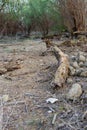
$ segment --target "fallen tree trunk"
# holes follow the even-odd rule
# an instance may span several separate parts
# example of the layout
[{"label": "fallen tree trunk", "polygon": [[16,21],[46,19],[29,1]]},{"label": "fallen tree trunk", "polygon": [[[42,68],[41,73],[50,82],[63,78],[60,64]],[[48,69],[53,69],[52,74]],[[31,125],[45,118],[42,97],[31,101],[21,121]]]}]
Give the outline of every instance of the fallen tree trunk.
[{"label": "fallen tree trunk", "polygon": [[[47,50],[48,48],[49,50],[50,46],[58,62],[58,67],[54,77],[54,81],[53,79],[52,84],[55,88],[55,86],[59,86],[60,87],[64,85],[69,73],[69,63],[68,56],[61,51],[58,46],[58,45],[52,42],[48,39],[45,39],[44,41],[46,44]],[[66,42],[67,41],[63,42],[66,43]]]},{"label": "fallen tree trunk", "polygon": [[56,58],[58,62],[58,68],[55,74],[54,79],[52,82],[53,85],[55,86],[62,87],[64,85],[69,73],[69,65],[68,56],[61,51],[57,46],[53,46],[55,47],[52,47],[52,49]]},{"label": "fallen tree trunk", "polygon": [[87,31],[77,31],[72,34],[83,35],[87,36]]}]

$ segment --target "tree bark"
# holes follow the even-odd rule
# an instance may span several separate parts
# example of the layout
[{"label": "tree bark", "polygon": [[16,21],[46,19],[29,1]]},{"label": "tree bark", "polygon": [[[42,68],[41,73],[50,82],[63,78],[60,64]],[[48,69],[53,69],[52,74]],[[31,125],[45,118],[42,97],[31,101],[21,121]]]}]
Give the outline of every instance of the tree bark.
[{"label": "tree bark", "polygon": [[54,55],[56,58],[58,62],[58,67],[54,76],[54,81],[53,79],[52,84],[55,88],[55,86],[62,87],[65,83],[69,73],[69,63],[68,56],[59,49],[59,47],[48,39],[44,39],[44,41],[46,44],[47,49],[49,49],[51,46],[52,51],[54,54]]},{"label": "tree bark", "polygon": [[69,63],[68,56],[61,51],[57,46],[54,46],[53,49],[54,54],[58,62],[58,66],[57,70],[55,74],[54,81],[53,79],[52,84],[56,86],[61,87],[64,85],[69,73]]}]

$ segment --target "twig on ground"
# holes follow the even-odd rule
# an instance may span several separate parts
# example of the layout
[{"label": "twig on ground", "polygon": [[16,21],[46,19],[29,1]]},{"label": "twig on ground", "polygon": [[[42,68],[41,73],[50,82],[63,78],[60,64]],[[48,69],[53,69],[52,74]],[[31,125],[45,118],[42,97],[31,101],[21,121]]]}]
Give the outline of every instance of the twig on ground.
[{"label": "twig on ground", "polygon": [[77,130],[77,128],[76,128],[69,123],[71,122],[67,122],[60,118],[59,119],[66,125],[67,125],[74,130]]},{"label": "twig on ground", "polygon": [[[15,105],[15,102],[12,102],[8,103],[3,104],[6,106]],[[25,104],[25,101],[16,101],[16,105],[21,104]]]},{"label": "twig on ground", "polygon": [[52,125],[54,125],[57,117],[58,113],[55,113],[52,121]]}]

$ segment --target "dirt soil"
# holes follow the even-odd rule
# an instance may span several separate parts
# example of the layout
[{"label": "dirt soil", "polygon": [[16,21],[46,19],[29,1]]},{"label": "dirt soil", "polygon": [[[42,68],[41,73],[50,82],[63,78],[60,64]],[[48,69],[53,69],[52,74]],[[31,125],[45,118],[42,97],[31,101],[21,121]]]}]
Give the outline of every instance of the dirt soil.
[{"label": "dirt soil", "polygon": [[[71,87],[72,84],[67,84],[67,82],[63,88],[57,88],[54,90],[51,85],[51,83],[54,77],[54,75],[58,65],[57,61],[53,54],[50,51],[46,54],[43,53],[47,50],[46,49],[45,43],[40,41],[41,40],[25,40],[21,41],[15,41],[11,42],[11,41],[7,42],[5,41],[0,43],[0,62],[2,62],[6,63],[6,62],[11,60],[11,59],[15,61],[16,60],[20,62],[21,66],[21,68],[10,71],[2,75],[0,75],[0,100],[3,96],[3,101],[1,100],[1,107],[2,113],[0,112],[1,113],[3,117],[2,124],[2,129],[5,130],[87,130],[87,119],[83,119],[84,113],[87,109],[87,78],[78,77],[76,76],[72,76],[73,82],[74,83],[78,82],[82,85],[83,93],[81,97],[77,100],[75,101],[71,101],[67,100],[65,96],[68,91]],[[63,50],[62,51],[69,55],[70,58],[73,54],[75,54],[79,51],[86,51],[85,49],[85,45],[83,44],[79,46],[68,47],[70,46],[65,46],[59,47]],[[47,103],[46,100],[52,97],[54,97],[58,99],[57,103],[51,104],[52,103]],[[55,121],[52,125],[52,122],[55,117]],[[57,44],[60,41],[56,41]]]}]

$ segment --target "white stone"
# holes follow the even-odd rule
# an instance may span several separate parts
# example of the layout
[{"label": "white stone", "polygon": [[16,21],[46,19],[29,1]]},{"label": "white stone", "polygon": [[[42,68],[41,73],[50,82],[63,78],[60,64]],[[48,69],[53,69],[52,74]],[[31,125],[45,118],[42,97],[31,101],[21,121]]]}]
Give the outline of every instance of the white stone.
[{"label": "white stone", "polygon": [[83,77],[87,77],[87,70],[85,71],[83,71],[80,75]]},{"label": "white stone", "polygon": [[76,69],[75,74],[75,75],[80,76],[80,75],[82,71],[81,67],[80,69]]},{"label": "white stone", "polygon": [[74,84],[73,84],[67,95],[68,100],[69,99],[73,99],[72,100],[76,99],[80,97],[82,93],[82,89],[80,84],[76,83]]},{"label": "white stone", "polygon": [[3,95],[2,98],[3,102],[7,102],[9,99],[9,95],[5,94],[7,95]]},{"label": "white stone", "polygon": [[79,65],[81,67],[85,66],[84,65],[83,62],[80,62]]},{"label": "white stone", "polygon": [[75,68],[79,68],[79,66],[77,62],[75,61],[73,64],[74,69]]},{"label": "white stone", "polygon": [[75,61],[76,60],[76,56],[71,56],[72,61]]},{"label": "white stone", "polygon": [[7,72],[7,68],[6,70],[3,66],[3,68],[0,68],[0,74],[3,74]]},{"label": "white stone", "polygon": [[69,67],[70,71],[70,74],[73,75],[75,74],[75,69],[71,66]]},{"label": "white stone", "polygon": [[86,60],[85,56],[81,55],[79,55],[79,61],[82,62],[80,61],[85,62]]},{"label": "white stone", "polygon": [[68,78],[67,81],[68,85],[69,84],[73,82],[72,78]]}]

